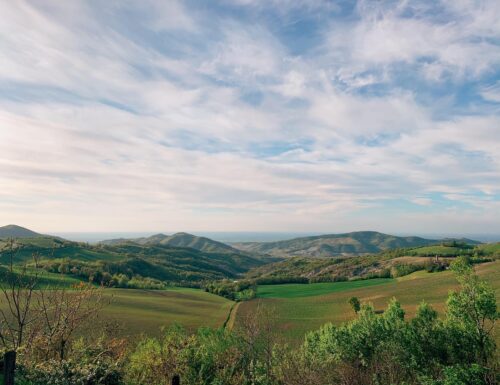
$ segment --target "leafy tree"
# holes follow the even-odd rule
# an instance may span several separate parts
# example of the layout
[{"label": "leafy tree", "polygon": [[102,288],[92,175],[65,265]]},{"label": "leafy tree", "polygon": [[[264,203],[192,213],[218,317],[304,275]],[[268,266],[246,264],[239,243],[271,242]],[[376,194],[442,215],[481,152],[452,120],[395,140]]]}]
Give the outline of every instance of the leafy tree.
[{"label": "leafy tree", "polygon": [[467,342],[470,346],[462,346],[463,351],[474,354],[479,363],[486,364],[496,347],[492,334],[496,320],[499,318],[494,291],[486,282],[479,280],[473,269],[469,258],[465,257],[460,257],[450,265],[461,285],[461,290],[450,293],[447,303],[447,321],[450,328],[454,335],[458,335],[463,345]]},{"label": "leafy tree", "polygon": [[351,306],[353,310],[356,314],[360,311],[361,305],[360,301],[356,296],[355,298],[354,296],[350,298],[349,301],[348,301]]}]

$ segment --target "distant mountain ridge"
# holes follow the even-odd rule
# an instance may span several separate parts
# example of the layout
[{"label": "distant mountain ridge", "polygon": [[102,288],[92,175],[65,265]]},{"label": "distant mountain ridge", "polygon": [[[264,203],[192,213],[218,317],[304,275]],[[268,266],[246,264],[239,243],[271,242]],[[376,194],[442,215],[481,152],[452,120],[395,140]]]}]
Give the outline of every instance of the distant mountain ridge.
[{"label": "distant mountain ridge", "polygon": [[[416,247],[430,245],[441,242],[440,240],[428,239],[415,236],[411,236],[403,237],[385,234],[373,231],[360,231],[340,234],[329,234],[316,236],[302,237],[289,240],[274,242],[255,242],[233,243],[232,246],[244,251],[256,253],[266,254],[277,257],[292,257],[296,256],[309,257],[319,257],[348,256],[378,253],[390,249],[399,248]],[[476,241],[469,240],[471,243]]]},{"label": "distant mountain ridge", "polygon": [[13,224],[8,225],[0,227],[0,238],[27,238],[43,236],[42,234],[33,231],[23,227]]},{"label": "distant mountain ridge", "polygon": [[183,232],[179,232],[172,235],[168,235],[160,233],[147,237],[136,238],[128,239],[122,238],[102,241],[101,244],[110,245],[115,245],[125,243],[136,243],[142,245],[161,245],[166,246],[190,248],[209,253],[230,253],[241,254],[242,251],[224,243],[220,242],[204,237],[202,237]]}]

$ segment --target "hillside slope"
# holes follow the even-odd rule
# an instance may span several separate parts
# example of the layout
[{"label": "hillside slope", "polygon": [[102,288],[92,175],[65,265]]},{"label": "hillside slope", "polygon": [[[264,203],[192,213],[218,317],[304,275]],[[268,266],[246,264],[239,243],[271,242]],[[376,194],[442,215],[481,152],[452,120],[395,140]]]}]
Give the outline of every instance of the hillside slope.
[{"label": "hillside slope", "polygon": [[241,251],[226,244],[204,237],[197,236],[187,233],[180,232],[172,235],[161,234],[156,234],[149,237],[145,237],[129,239],[122,238],[102,241],[101,244],[112,245],[127,243],[136,243],[142,245],[157,245],[192,248],[203,252],[218,253],[241,253]]},{"label": "hillside slope", "polygon": [[438,243],[438,241],[414,236],[406,237],[395,236],[372,231],[363,231],[341,234],[334,234],[314,236],[297,238],[289,240],[276,242],[259,242],[237,243],[231,245],[246,252],[265,253],[277,257],[291,257],[295,256],[314,257],[348,256],[366,254],[373,254],[389,249],[415,247]]},{"label": "hillside slope", "polygon": [[23,227],[11,224],[12,225],[1,226],[0,229],[0,238],[21,238],[34,237],[41,236],[41,234],[35,232]]},{"label": "hillside slope", "polygon": [[[413,317],[419,304],[423,301],[431,305],[442,314],[449,291],[455,288],[458,284],[451,271],[432,273],[420,271],[401,278],[385,281],[388,283],[373,286],[371,280],[335,283],[304,285],[290,285],[259,286],[258,298],[248,301],[241,302],[235,317],[235,325],[243,322],[247,315],[255,313],[259,309],[270,309],[276,318],[277,331],[291,342],[299,343],[303,341],[304,334],[308,331],[317,329],[327,322],[339,324],[353,318],[354,314],[348,300],[355,295],[364,304],[371,303],[377,311],[383,311],[390,299],[396,297],[407,312],[406,317]],[[500,261],[477,265],[475,269],[479,276],[491,284],[496,291],[497,299],[500,294]],[[322,287],[322,285],[329,285],[331,293],[323,293],[318,289],[319,295],[311,296],[291,295],[285,290],[303,292],[302,286]],[[338,286],[359,284],[353,290],[340,291],[333,290]],[[500,327],[497,325],[497,343],[500,337]],[[266,292],[275,294],[261,295]]]},{"label": "hillside slope", "polygon": [[[12,254],[16,263],[31,262],[33,255],[38,255],[40,265],[50,272],[63,274],[80,278],[86,280],[90,278],[97,282],[110,279],[110,276],[125,275],[130,279],[137,277],[187,284],[197,284],[209,280],[216,280],[226,278],[236,278],[250,269],[264,265],[266,261],[229,247],[225,248],[204,248],[212,250],[225,250],[221,252],[210,252],[198,250],[192,247],[179,247],[159,242],[133,242],[129,240],[116,241],[109,244],[99,244],[95,245],[69,241],[55,237],[39,235],[35,237],[24,237],[15,239],[13,246],[16,252],[11,253],[9,241],[5,238],[0,240],[0,265],[8,263]],[[206,239],[205,246],[212,242],[216,246],[217,242]],[[204,245],[188,243],[192,245],[201,247]]]}]

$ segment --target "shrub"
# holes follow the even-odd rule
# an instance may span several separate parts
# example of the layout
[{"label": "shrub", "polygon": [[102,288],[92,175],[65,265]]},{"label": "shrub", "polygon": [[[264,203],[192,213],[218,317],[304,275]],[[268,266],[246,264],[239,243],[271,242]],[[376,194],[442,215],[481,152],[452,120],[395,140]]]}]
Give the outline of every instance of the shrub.
[{"label": "shrub", "polygon": [[29,368],[25,367],[19,368],[16,383],[35,385],[119,385],[123,384],[121,372],[117,365],[107,361],[83,362],[81,361],[67,360],[60,361],[56,360],[49,360],[41,363]]},{"label": "shrub", "polygon": [[393,265],[391,269],[391,276],[395,278],[400,277],[411,274],[412,273],[419,270],[423,270],[424,268],[422,265],[398,263],[398,264]]}]

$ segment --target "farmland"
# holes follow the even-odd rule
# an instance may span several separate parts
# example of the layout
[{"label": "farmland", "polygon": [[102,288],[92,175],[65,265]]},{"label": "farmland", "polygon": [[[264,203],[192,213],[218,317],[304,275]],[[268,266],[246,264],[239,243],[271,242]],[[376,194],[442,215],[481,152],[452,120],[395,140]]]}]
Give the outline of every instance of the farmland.
[{"label": "farmland", "polygon": [[202,326],[219,327],[223,325],[226,320],[233,302],[221,297],[197,289],[183,288],[174,288],[165,290],[106,289],[105,293],[112,302],[103,310],[102,319],[109,321],[117,321],[120,326],[121,334],[131,336],[143,333],[151,336],[160,335],[162,327],[168,326],[177,323],[192,331]]},{"label": "farmland", "polygon": [[[233,302],[221,297],[197,289],[185,288],[170,288],[166,290],[105,289],[104,290],[105,301],[110,303],[99,313],[98,325],[102,326],[107,323],[117,326],[116,330],[119,335],[132,337],[141,334],[152,336],[160,336],[162,327],[179,324],[192,332],[201,326],[218,327],[223,325],[227,318]],[[1,306],[6,306],[2,297],[0,301]]]},{"label": "farmland", "polygon": [[[260,287],[258,297],[251,301],[240,303],[236,317],[236,322],[247,314],[255,311],[257,306],[262,306],[272,308],[280,326],[281,334],[287,339],[299,342],[307,331],[316,329],[327,322],[340,323],[354,318],[354,314],[348,303],[349,297],[356,296],[364,303],[371,302],[377,311],[381,311],[385,308],[388,301],[394,296],[398,299],[410,317],[414,314],[419,303],[424,300],[442,313],[449,290],[458,286],[451,272],[430,273],[419,271],[404,277],[392,280],[371,280],[322,284],[298,285],[277,285],[273,287]],[[500,262],[493,262],[476,266],[476,271],[482,278],[490,282],[496,290],[497,298],[500,293],[500,281],[498,277],[500,273]],[[300,288],[314,295],[298,295]],[[372,281],[382,281],[387,283],[373,285]],[[330,285],[331,292],[327,292],[326,285]],[[356,287],[347,287],[356,283]]]},{"label": "farmland", "polygon": [[331,282],[311,284],[293,284],[271,285],[262,285],[258,287],[257,294],[257,298],[292,298],[316,296],[338,292],[348,291],[354,289],[375,286],[388,283],[392,281],[392,279],[373,279],[369,280],[364,280],[341,282]]}]

